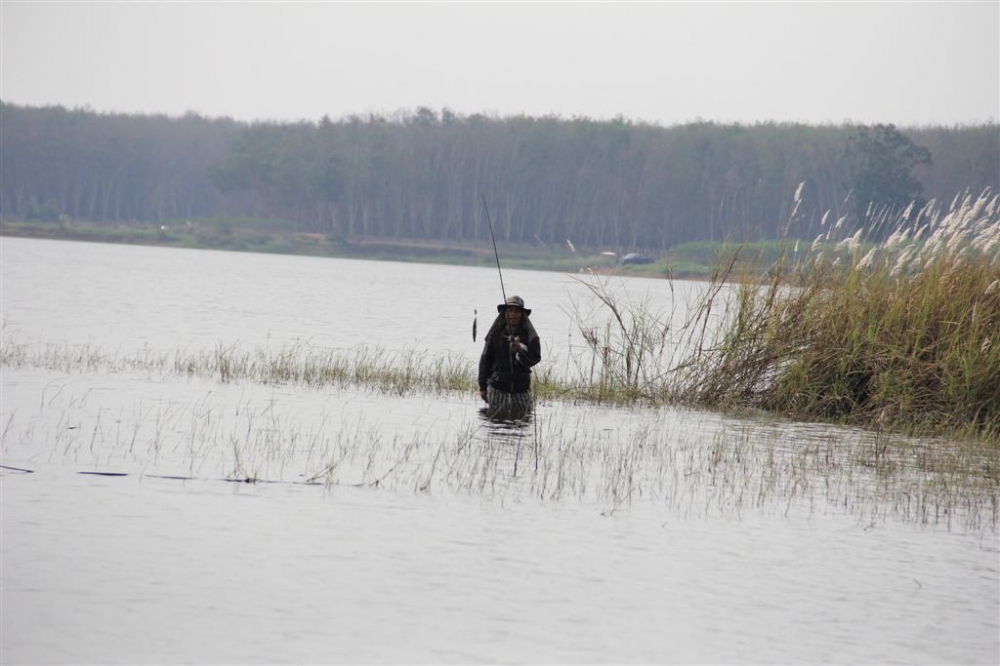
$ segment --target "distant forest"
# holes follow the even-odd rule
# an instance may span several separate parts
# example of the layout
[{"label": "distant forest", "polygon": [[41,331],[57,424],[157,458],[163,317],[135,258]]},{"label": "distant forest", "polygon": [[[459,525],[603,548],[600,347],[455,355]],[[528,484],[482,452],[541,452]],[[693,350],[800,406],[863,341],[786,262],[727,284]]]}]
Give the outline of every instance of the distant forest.
[{"label": "distant forest", "polygon": [[202,218],[279,221],[285,228],[337,238],[374,237],[465,242],[489,237],[482,198],[486,200],[498,240],[626,251],[662,251],[684,242],[711,240],[757,241],[787,236],[811,240],[819,234],[823,217],[846,218],[855,226],[916,201],[936,200],[946,206],[961,192],[1000,191],[1000,134],[995,123],[973,126],[900,128],[894,126],[694,123],[671,126],[580,118],[464,115],[422,108],[389,116],[369,115],[296,123],[242,122],[198,116],[124,115],[58,107],[26,107],[0,102],[0,214],[4,219],[123,221],[158,223]]}]

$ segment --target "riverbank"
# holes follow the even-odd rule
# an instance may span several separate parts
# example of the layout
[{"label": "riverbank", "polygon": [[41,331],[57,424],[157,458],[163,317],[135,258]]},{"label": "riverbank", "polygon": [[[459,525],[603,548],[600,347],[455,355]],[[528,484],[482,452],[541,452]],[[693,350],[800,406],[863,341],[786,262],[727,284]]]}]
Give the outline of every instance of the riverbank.
[{"label": "riverbank", "polygon": [[[68,221],[52,222],[15,220],[0,222],[0,236],[232,251],[245,252],[480,266],[493,266],[497,261],[490,238],[461,242],[452,242],[403,238],[352,237],[302,232],[291,229],[286,222],[275,220],[200,220],[158,225],[153,223]],[[723,243],[697,243],[681,245],[645,264],[624,264],[608,251],[578,250],[567,243],[560,246],[518,244],[502,242],[498,247],[502,267],[575,273],[613,273],[640,277],[696,279],[709,277],[727,250]]]}]

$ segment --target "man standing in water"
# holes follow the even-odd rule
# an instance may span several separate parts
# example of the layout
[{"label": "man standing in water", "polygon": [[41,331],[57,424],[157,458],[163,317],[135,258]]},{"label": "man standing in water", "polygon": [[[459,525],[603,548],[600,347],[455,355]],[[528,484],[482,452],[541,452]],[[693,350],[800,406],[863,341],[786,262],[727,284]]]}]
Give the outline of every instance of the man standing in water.
[{"label": "man standing in water", "polygon": [[523,416],[530,411],[532,403],[530,388],[531,368],[541,360],[540,340],[529,318],[531,310],[524,307],[524,300],[518,296],[509,296],[505,303],[497,306],[498,314],[486,335],[479,365],[478,380],[481,398],[487,403],[489,415]]}]

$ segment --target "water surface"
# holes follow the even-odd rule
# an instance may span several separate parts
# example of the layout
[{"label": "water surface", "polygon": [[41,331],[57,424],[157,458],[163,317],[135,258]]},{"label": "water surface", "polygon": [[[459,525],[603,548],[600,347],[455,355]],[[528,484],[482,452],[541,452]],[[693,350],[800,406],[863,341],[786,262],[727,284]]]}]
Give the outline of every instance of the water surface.
[{"label": "water surface", "polygon": [[[873,442],[867,432],[679,409],[625,410],[560,402],[540,403],[531,421],[516,428],[483,420],[475,394],[383,394],[369,389],[245,383],[147,370],[61,369],[0,365],[2,400],[2,660],[6,663],[622,662],[691,663],[997,663],[1000,659],[1000,582],[995,498],[945,491],[911,459],[913,474],[889,474],[884,466],[858,464]],[[428,355],[454,354],[474,365],[481,341],[471,341],[472,312],[478,309],[480,332],[501,299],[495,266],[457,267],[129,247],[5,238],[1,240],[3,345],[105,350],[123,357],[138,350],[191,353],[228,346],[281,350],[291,344],[350,351],[368,345]],[[551,369],[572,376],[583,342],[572,315],[600,311],[572,275],[505,270],[505,289],[527,299]],[[630,279],[613,287],[671,313],[684,310],[703,284]]]}]

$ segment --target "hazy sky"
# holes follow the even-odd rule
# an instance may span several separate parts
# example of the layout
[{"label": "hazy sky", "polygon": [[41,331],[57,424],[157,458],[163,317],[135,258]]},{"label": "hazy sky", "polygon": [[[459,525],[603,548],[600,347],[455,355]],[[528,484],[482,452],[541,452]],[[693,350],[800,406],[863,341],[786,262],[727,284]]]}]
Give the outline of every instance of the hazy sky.
[{"label": "hazy sky", "polygon": [[98,111],[179,115],[188,112],[247,120],[294,120],[445,107],[462,114],[624,117],[667,125],[699,119],[748,123],[770,121],[895,123],[902,126],[1000,121],[1000,0],[929,2],[499,2],[60,2],[0,0],[0,98],[13,104],[88,107]]}]

